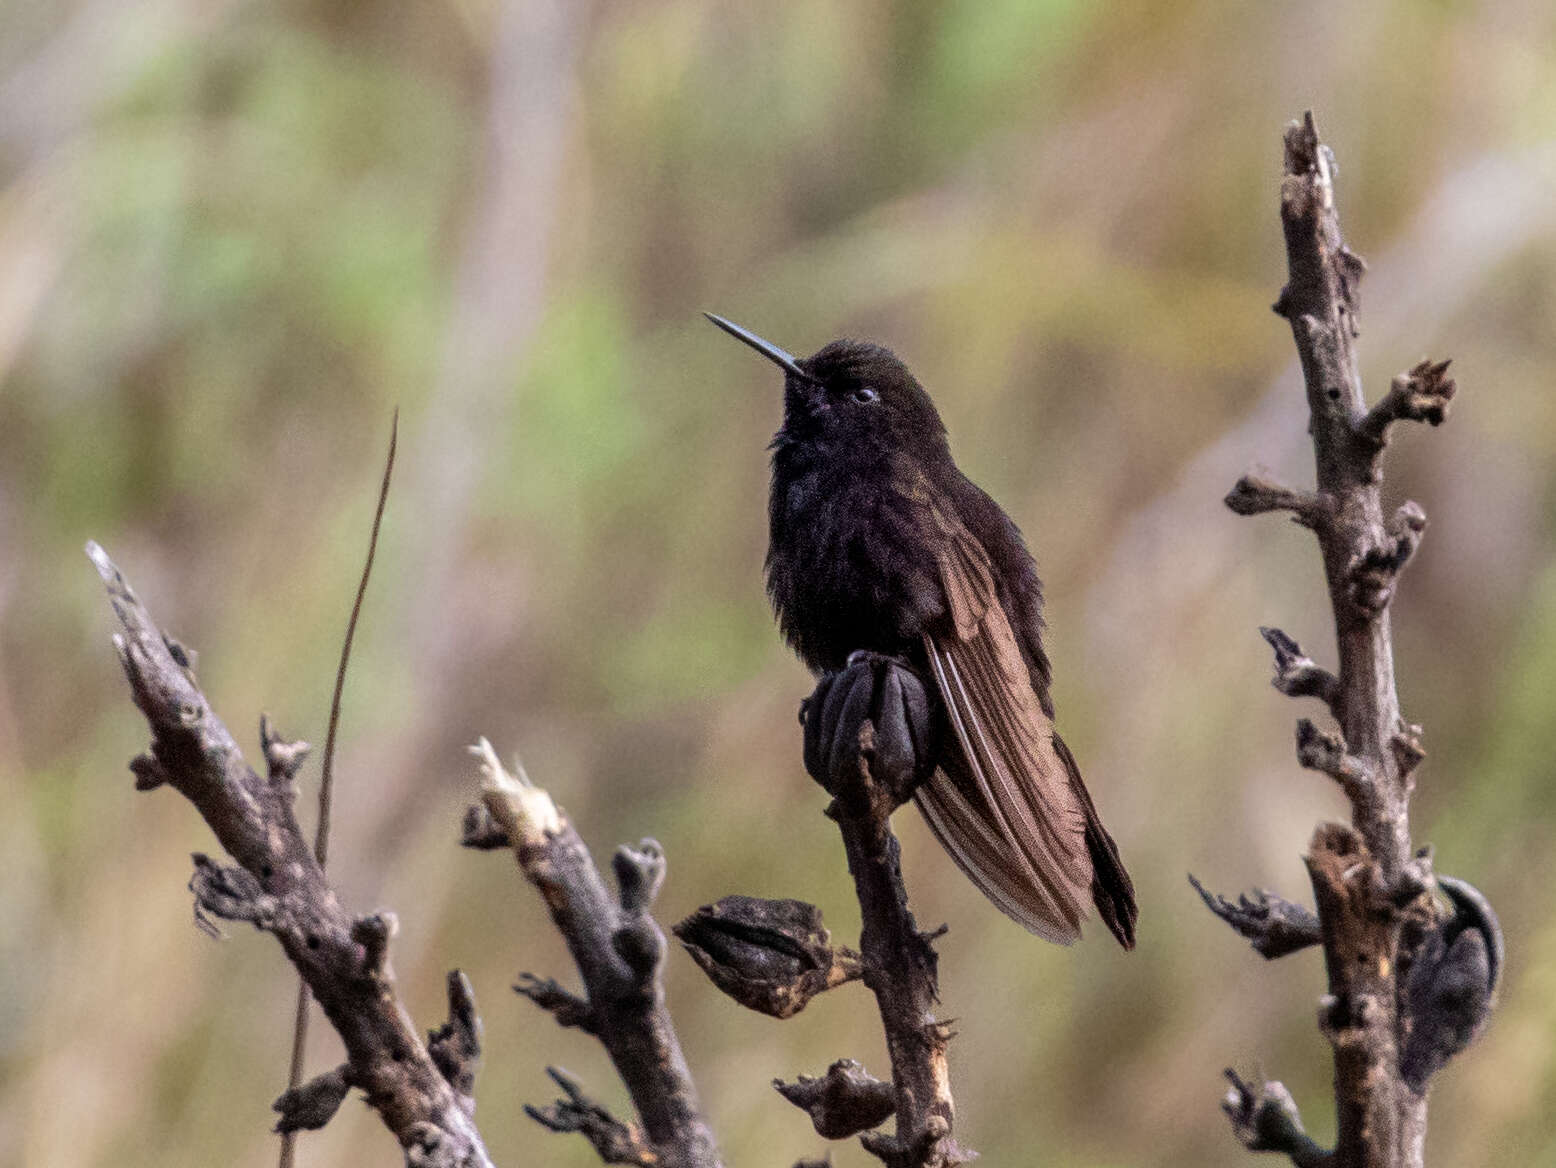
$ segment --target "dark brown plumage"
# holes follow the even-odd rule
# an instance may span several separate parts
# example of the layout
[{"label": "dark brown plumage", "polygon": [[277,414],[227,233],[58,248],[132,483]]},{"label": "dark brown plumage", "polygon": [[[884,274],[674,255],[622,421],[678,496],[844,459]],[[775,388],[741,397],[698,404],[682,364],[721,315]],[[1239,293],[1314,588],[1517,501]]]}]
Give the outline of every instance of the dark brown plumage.
[{"label": "dark brown plumage", "polygon": [[773,441],[768,587],[784,636],[818,674],[840,670],[856,649],[903,658],[936,684],[946,727],[937,769],[914,796],[930,827],[952,858],[997,907],[1040,937],[1065,944],[1077,939],[1090,901],[1122,945],[1133,947],[1136,910],[1131,882],[1082,780],[1074,758],[1053,728],[1049,662],[1042,646],[1041,588],[1032,558],[1010,517],[955,467],[941,420],[929,396],[893,353],[877,345],[837,340],[806,359],[797,359],[725,320],[709,318],[780,365],[786,373],[784,422]]}]

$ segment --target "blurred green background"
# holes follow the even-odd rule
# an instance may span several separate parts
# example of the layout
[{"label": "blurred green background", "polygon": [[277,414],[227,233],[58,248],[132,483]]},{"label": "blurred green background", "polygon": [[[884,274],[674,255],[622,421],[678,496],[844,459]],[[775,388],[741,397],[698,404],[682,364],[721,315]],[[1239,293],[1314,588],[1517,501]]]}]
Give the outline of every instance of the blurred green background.
[{"label": "blurred green background", "polygon": [[[0,8],[0,831],[0,1145],[22,1165],[268,1165],[295,983],[275,944],[244,929],[218,945],[190,927],[188,854],[213,840],[176,794],[134,795],[124,764],[147,740],[109,647],[110,615],[81,544],[101,540],[168,629],[199,651],[204,688],[250,751],[260,710],[318,744],[393,407],[402,408],[400,468],[347,694],[332,865],[347,905],[399,912],[398,984],[423,1028],[441,1019],[443,970],[470,971],[488,1030],[477,1117],[499,1163],[595,1164],[582,1139],[542,1134],[519,1107],[551,1098],[544,1064],[564,1064],[616,1107],[624,1097],[599,1049],[507,992],[516,970],[569,977],[567,956],[510,859],[457,849],[458,819],[476,784],[462,746],[484,733],[556,795],[597,850],[653,834],[670,855],[661,920],[733,891],[816,900],[845,939],[858,929],[839,845],[800,763],[795,708],[810,682],[776,637],[762,592],[767,438],[780,418],[775,371],[700,319],[711,308],[803,354],[842,334],[891,344],[938,397],[961,462],[1025,527],[1048,584],[1060,720],[1141,889],[1140,949],[1126,957],[1098,930],[1072,951],[1035,942],[989,908],[906,812],[899,819],[918,919],[951,924],[940,964],[961,1136],[993,1165],[1246,1164],[1218,1109],[1224,1064],[1285,1079],[1319,1139],[1332,1134],[1329,1050],[1314,1027],[1319,954],[1267,965],[1202,910],[1183,877],[1307,897],[1300,855],[1317,820],[1345,814],[1337,790],[1293,763],[1294,703],[1276,694],[1257,624],[1279,624],[1325,661],[1333,642],[1315,547],[1288,523],[1234,519],[1220,496],[1256,460],[1301,483],[1312,475],[1289,331],[1269,310],[1285,271],[1276,207],[1282,125],[1310,105],[1339,158],[1343,222],[1367,260],[1360,345],[1371,393],[1423,355],[1452,355],[1462,391],[1450,426],[1401,434],[1388,461],[1390,495],[1420,500],[1433,525],[1395,606],[1402,698],[1432,752],[1419,777],[1416,834],[1499,907],[1511,956],[1494,1029],[1438,1081],[1428,1150],[1434,1164],[1556,1165],[1556,923],[1552,923],[1556,650],[1556,15],[1537,0],[1378,4],[876,3],[239,3],[234,0],[14,0]],[[877,1024],[860,989],[831,993],[785,1024],[741,1012],[673,952],[668,993],[730,1163],[787,1164],[824,1144],[766,1084],[850,1055],[887,1070]],[[396,1164],[399,1154],[373,1115],[355,1103],[302,1147],[302,1164]],[[335,1035],[316,1022],[310,1067],[338,1061]],[[872,1162],[840,1144],[839,1166]]]}]

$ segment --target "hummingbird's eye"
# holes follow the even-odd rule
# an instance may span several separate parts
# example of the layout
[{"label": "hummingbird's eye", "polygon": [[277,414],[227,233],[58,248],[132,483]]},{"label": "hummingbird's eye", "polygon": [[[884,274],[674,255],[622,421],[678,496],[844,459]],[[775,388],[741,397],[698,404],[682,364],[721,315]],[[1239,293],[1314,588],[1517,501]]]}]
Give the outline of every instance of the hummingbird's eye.
[{"label": "hummingbird's eye", "polygon": [[879,399],[879,394],[875,389],[869,386],[859,386],[852,391],[851,396],[855,401],[864,404],[873,403]]}]

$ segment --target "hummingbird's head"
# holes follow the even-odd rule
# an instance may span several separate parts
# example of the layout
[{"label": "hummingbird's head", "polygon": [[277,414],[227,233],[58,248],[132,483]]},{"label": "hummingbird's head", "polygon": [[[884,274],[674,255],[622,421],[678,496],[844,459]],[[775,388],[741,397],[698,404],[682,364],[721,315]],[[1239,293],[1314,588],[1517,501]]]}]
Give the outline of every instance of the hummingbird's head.
[{"label": "hummingbird's head", "polygon": [[872,343],[849,340],[835,340],[807,358],[796,359],[786,351],[717,316],[706,314],[711,321],[779,365],[785,371],[785,416],[779,438],[861,450],[904,450],[928,458],[948,452],[945,428],[930,397],[909,370],[890,350]]}]

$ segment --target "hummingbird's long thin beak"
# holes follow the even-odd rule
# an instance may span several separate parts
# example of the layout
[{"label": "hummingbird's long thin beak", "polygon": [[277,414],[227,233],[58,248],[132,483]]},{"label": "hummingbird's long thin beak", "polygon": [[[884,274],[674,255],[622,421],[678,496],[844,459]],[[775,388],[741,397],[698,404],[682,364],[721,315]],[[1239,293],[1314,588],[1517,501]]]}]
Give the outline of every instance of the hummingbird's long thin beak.
[{"label": "hummingbird's long thin beak", "polygon": [[816,380],[798,365],[797,361],[790,353],[726,319],[711,313],[703,313],[712,323],[760,353],[789,373],[809,382]]}]

